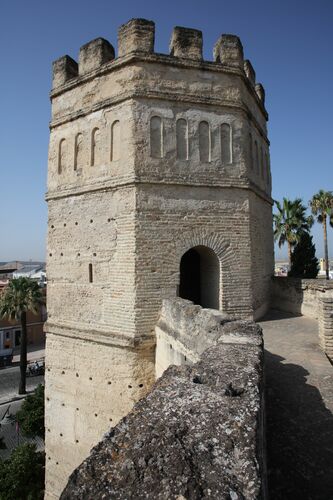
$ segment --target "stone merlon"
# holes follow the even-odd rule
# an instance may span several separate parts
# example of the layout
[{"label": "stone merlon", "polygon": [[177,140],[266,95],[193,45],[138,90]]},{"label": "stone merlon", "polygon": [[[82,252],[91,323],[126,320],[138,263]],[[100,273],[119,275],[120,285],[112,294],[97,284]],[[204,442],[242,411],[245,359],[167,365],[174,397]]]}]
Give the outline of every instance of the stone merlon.
[{"label": "stone merlon", "polygon": [[170,43],[170,55],[177,57],[181,57],[185,58],[192,59],[202,60],[202,32],[198,30],[180,27],[175,27],[173,31]]},{"label": "stone merlon", "polygon": [[256,82],[256,76],[255,71],[250,61],[249,60],[245,60],[244,63],[244,71],[247,77],[253,86]]},{"label": "stone merlon", "polygon": [[91,41],[84,45],[80,48],[79,61],[79,74],[81,75],[87,73],[112,60],[115,56],[114,48],[108,41],[102,38],[98,38]]},{"label": "stone merlon", "polygon": [[235,35],[227,34],[223,34],[217,41],[214,47],[213,55],[215,61],[226,65],[236,67],[243,68],[243,47],[241,42],[239,38]]},{"label": "stone merlon", "polygon": [[255,89],[258,96],[260,100],[264,105],[265,102],[265,91],[263,85],[261,83],[257,83],[255,86]]},{"label": "stone merlon", "polygon": [[132,52],[138,52],[150,53],[154,52],[154,48],[155,26],[154,22],[143,19],[132,19],[118,29],[118,56],[121,57]]},{"label": "stone merlon", "polygon": [[53,81],[52,85],[54,89],[55,88],[61,86],[71,79],[72,79],[78,76],[78,66],[77,62],[67,55],[66,55],[53,62]]}]

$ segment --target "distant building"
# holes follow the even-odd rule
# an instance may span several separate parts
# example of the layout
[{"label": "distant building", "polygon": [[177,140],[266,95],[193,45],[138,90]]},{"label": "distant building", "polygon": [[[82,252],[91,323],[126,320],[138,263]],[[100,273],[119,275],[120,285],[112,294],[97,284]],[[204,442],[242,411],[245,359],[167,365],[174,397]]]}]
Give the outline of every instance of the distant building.
[{"label": "distant building", "polygon": [[320,271],[321,271],[325,272],[326,266],[325,268],[326,264],[326,259],[322,258],[320,258]]},{"label": "distant building", "polygon": [[[45,335],[43,331],[43,326],[46,319],[46,310],[45,305],[41,306],[39,311],[36,315],[30,312],[27,315],[27,334],[28,344],[42,344],[45,340]],[[21,326],[19,321],[15,321],[11,322],[4,319],[0,319],[0,351],[4,349],[17,347],[20,345],[21,331]]]},{"label": "distant building", "polygon": [[15,278],[24,277],[28,277],[36,280],[41,284],[45,284],[46,282],[46,277],[45,264],[40,264],[36,265],[26,265],[15,271],[13,273],[12,277]]},{"label": "distant building", "polygon": [[[27,338],[28,344],[41,344],[45,342],[45,334],[43,330],[43,326],[47,318],[46,307],[43,303],[39,308],[37,315],[30,312],[27,313]],[[21,326],[20,321],[8,321],[10,320],[0,318],[0,351],[4,349],[14,349],[20,345],[21,333]],[[8,284],[10,280],[3,280],[0,284],[0,294]],[[44,290],[45,302],[46,304],[46,287]]]},{"label": "distant building", "polygon": [[13,261],[15,262],[9,262],[4,264],[0,266],[0,280],[5,282],[12,278],[13,277],[13,273],[22,267],[24,265],[17,261]]},{"label": "distant building", "polygon": [[[325,258],[320,258],[320,262],[319,260],[320,266],[320,270],[318,274],[320,278],[320,276],[326,276],[326,262]],[[330,279],[333,279],[332,261],[329,261],[329,275]]]},{"label": "distant building", "polygon": [[20,261],[12,261],[0,266],[0,289],[7,285],[9,280],[13,278],[24,277],[29,277],[37,281],[41,287],[46,285],[46,277],[45,262],[36,262],[28,261],[30,262]]}]

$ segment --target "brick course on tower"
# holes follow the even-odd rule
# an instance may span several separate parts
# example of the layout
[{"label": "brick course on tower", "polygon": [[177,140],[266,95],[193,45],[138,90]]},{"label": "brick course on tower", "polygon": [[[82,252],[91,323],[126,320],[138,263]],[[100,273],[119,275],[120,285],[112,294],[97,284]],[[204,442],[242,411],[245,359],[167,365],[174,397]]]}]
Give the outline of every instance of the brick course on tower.
[{"label": "brick course on tower", "polygon": [[214,277],[208,263],[200,278],[206,305],[243,318],[259,318],[268,308],[273,261],[271,180],[263,86],[255,83],[255,73],[250,62],[243,60],[243,47],[235,35],[222,35],[215,45],[213,63],[202,59],[202,34],[198,30],[176,27],[171,36],[170,55],[154,53],[154,22],[134,18],[118,30],[118,57],[109,41],[99,38],[80,48],[79,64],[66,55],[53,63],[52,113],[49,154],[47,202],[49,207],[47,272],[48,276],[47,364],[46,381],[46,498],[58,498],[70,473],[88,454],[90,449],[112,425],[116,424],[149,389],[154,381],[154,330],[162,300],[180,294],[180,260],[189,249],[197,248],[203,263],[209,252],[216,254],[218,269]]}]

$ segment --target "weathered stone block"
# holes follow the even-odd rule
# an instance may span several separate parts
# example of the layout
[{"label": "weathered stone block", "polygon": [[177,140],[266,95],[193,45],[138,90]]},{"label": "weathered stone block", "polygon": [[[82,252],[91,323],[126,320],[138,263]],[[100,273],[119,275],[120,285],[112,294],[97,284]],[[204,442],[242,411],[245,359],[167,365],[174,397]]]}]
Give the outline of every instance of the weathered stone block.
[{"label": "weathered stone block", "polygon": [[265,91],[263,85],[261,83],[257,83],[255,86],[255,90],[260,100],[264,105],[265,103]]},{"label": "weathered stone block", "polygon": [[154,53],[155,23],[144,19],[133,19],[120,27],[118,31],[118,56],[120,57],[133,52]]},{"label": "weathered stone block", "polygon": [[53,79],[52,88],[54,89],[62,85],[68,81],[78,76],[78,66],[77,62],[73,60],[70,56],[66,55],[53,62]]},{"label": "weathered stone block", "polygon": [[79,61],[79,74],[82,75],[89,72],[114,59],[115,55],[114,49],[112,45],[106,40],[102,38],[98,38],[91,41],[84,45],[80,48]]},{"label": "weathered stone block", "polygon": [[256,76],[255,71],[250,61],[249,60],[245,60],[244,63],[244,71],[247,77],[253,86],[255,85],[256,81]]},{"label": "weathered stone block", "polygon": [[215,45],[213,53],[215,61],[230,66],[238,67],[243,69],[244,60],[243,59],[243,47],[241,42],[238,36],[229,34],[223,34],[218,40]]},{"label": "weathered stone block", "polygon": [[198,60],[202,60],[202,32],[198,30],[194,29],[186,28],[176,26],[173,31],[170,43],[170,55],[172,56],[185,58]]}]

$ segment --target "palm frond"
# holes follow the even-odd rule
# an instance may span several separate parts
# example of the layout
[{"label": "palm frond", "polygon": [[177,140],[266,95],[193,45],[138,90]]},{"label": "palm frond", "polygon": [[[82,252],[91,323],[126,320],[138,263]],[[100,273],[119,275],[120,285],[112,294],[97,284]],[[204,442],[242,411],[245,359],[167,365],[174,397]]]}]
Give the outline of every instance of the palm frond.
[{"label": "palm frond", "polygon": [[10,320],[20,320],[22,312],[32,311],[33,312],[37,312],[40,305],[44,302],[41,290],[36,282],[29,278],[22,277],[11,280],[0,299],[0,316],[3,318],[7,318]]}]

